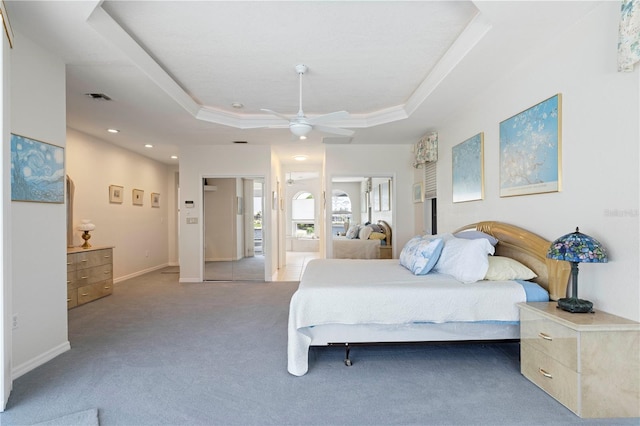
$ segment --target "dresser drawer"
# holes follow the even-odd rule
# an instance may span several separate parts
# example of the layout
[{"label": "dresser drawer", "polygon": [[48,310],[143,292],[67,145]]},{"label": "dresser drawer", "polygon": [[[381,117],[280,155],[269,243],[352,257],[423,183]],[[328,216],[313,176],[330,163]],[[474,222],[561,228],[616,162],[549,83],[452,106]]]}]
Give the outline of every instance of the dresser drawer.
[{"label": "dresser drawer", "polygon": [[568,368],[546,354],[538,350],[534,347],[525,343],[521,343],[521,373],[531,381],[557,400],[575,413],[578,413],[578,398],[579,376],[577,372]]},{"label": "dresser drawer", "polygon": [[580,372],[578,366],[578,332],[563,325],[532,313],[525,310],[521,310],[521,342],[530,346],[545,354],[559,362],[573,371]]},{"label": "dresser drawer", "polygon": [[70,309],[76,306],[77,306],[77,290],[75,289],[68,289],[67,292],[67,308]]},{"label": "dresser drawer", "polygon": [[77,304],[83,304],[102,297],[112,294],[113,284],[111,280],[101,282],[82,287],[77,289]]}]

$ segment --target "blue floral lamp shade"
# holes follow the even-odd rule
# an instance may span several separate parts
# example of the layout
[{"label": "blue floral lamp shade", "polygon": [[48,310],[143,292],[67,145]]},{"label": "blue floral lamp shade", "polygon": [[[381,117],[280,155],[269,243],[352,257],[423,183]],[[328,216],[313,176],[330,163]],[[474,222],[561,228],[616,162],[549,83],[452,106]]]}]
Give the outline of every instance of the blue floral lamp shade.
[{"label": "blue floral lamp shade", "polygon": [[571,297],[558,299],[558,307],[566,311],[574,313],[579,313],[592,312],[592,302],[578,298],[577,284],[578,274],[578,263],[606,263],[608,260],[605,248],[596,239],[582,233],[580,233],[577,227],[575,232],[563,236],[554,241],[550,247],[547,254],[547,258],[571,262],[572,292]]}]

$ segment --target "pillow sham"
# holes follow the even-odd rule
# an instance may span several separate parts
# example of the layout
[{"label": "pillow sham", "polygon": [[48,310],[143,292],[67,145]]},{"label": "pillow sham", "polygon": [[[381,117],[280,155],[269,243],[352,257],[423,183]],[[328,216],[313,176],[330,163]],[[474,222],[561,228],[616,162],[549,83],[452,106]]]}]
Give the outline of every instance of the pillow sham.
[{"label": "pillow sham", "polygon": [[462,239],[451,236],[450,238],[445,238],[441,254],[434,268],[434,271],[452,276],[459,281],[466,283],[472,283],[484,279],[488,270],[488,254],[493,254],[495,249],[486,238],[474,239]]},{"label": "pillow sham", "polygon": [[345,236],[349,239],[353,239],[358,238],[359,230],[359,225],[355,224],[353,225],[351,225],[348,229]]},{"label": "pillow sham", "polygon": [[417,235],[406,243],[401,252],[399,260],[401,265],[408,269],[415,275],[425,275],[434,267],[441,253],[443,246],[443,240],[440,238],[423,238]]},{"label": "pillow sham", "polygon": [[466,231],[462,231],[453,235],[457,238],[470,239],[477,239],[484,238],[488,240],[493,247],[498,243],[498,239],[488,234],[481,231],[473,230]]},{"label": "pillow sham", "polygon": [[514,259],[502,256],[488,256],[488,269],[484,279],[497,281],[506,280],[528,280],[538,277],[531,269]]},{"label": "pillow sham", "polygon": [[386,234],[374,231],[369,235],[369,239],[374,240],[383,240],[386,238]]},{"label": "pillow sham", "polygon": [[358,238],[364,240],[369,239],[370,234],[374,231],[373,230],[369,225],[365,226],[362,226],[359,231]]}]

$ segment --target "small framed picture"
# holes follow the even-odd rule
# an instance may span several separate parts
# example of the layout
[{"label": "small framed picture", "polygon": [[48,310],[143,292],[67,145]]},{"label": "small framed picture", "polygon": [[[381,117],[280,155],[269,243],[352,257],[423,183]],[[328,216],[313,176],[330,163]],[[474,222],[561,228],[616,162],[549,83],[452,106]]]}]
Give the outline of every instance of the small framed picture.
[{"label": "small framed picture", "polygon": [[160,194],[158,193],[151,193],[151,207],[154,208],[158,208],[160,207],[159,200]]},{"label": "small framed picture", "polygon": [[109,202],[112,203],[122,203],[123,201],[123,188],[122,186],[114,185],[110,185],[109,188]]},{"label": "small framed picture", "polygon": [[132,201],[133,205],[138,205],[142,206],[143,204],[144,191],[142,190],[137,189],[133,189],[132,194]]},{"label": "small framed picture", "polygon": [[418,182],[413,184],[412,193],[413,202],[416,203],[420,203],[424,202],[424,198],[423,187],[422,182]]}]

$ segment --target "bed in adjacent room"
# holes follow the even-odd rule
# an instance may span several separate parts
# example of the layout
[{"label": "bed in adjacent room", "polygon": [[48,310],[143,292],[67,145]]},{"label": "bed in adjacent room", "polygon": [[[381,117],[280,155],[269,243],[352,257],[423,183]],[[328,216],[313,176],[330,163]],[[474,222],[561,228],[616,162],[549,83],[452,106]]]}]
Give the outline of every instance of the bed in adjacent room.
[{"label": "bed in adjacent room", "polygon": [[480,222],[442,236],[415,237],[403,248],[400,259],[371,261],[358,259],[316,259],[307,265],[298,289],[291,298],[288,334],[288,372],[299,377],[308,371],[308,347],[336,344],[375,343],[453,341],[504,340],[519,339],[519,314],[517,303],[529,301],[544,301],[565,296],[570,268],[569,263],[546,259],[550,242],[522,228],[498,222]]},{"label": "bed in adjacent room", "polygon": [[351,225],[345,234],[341,236],[333,235],[333,252],[332,254],[334,259],[378,259],[390,257],[387,253],[391,253],[392,237],[391,226],[385,221],[379,220],[377,224],[361,225]]}]

